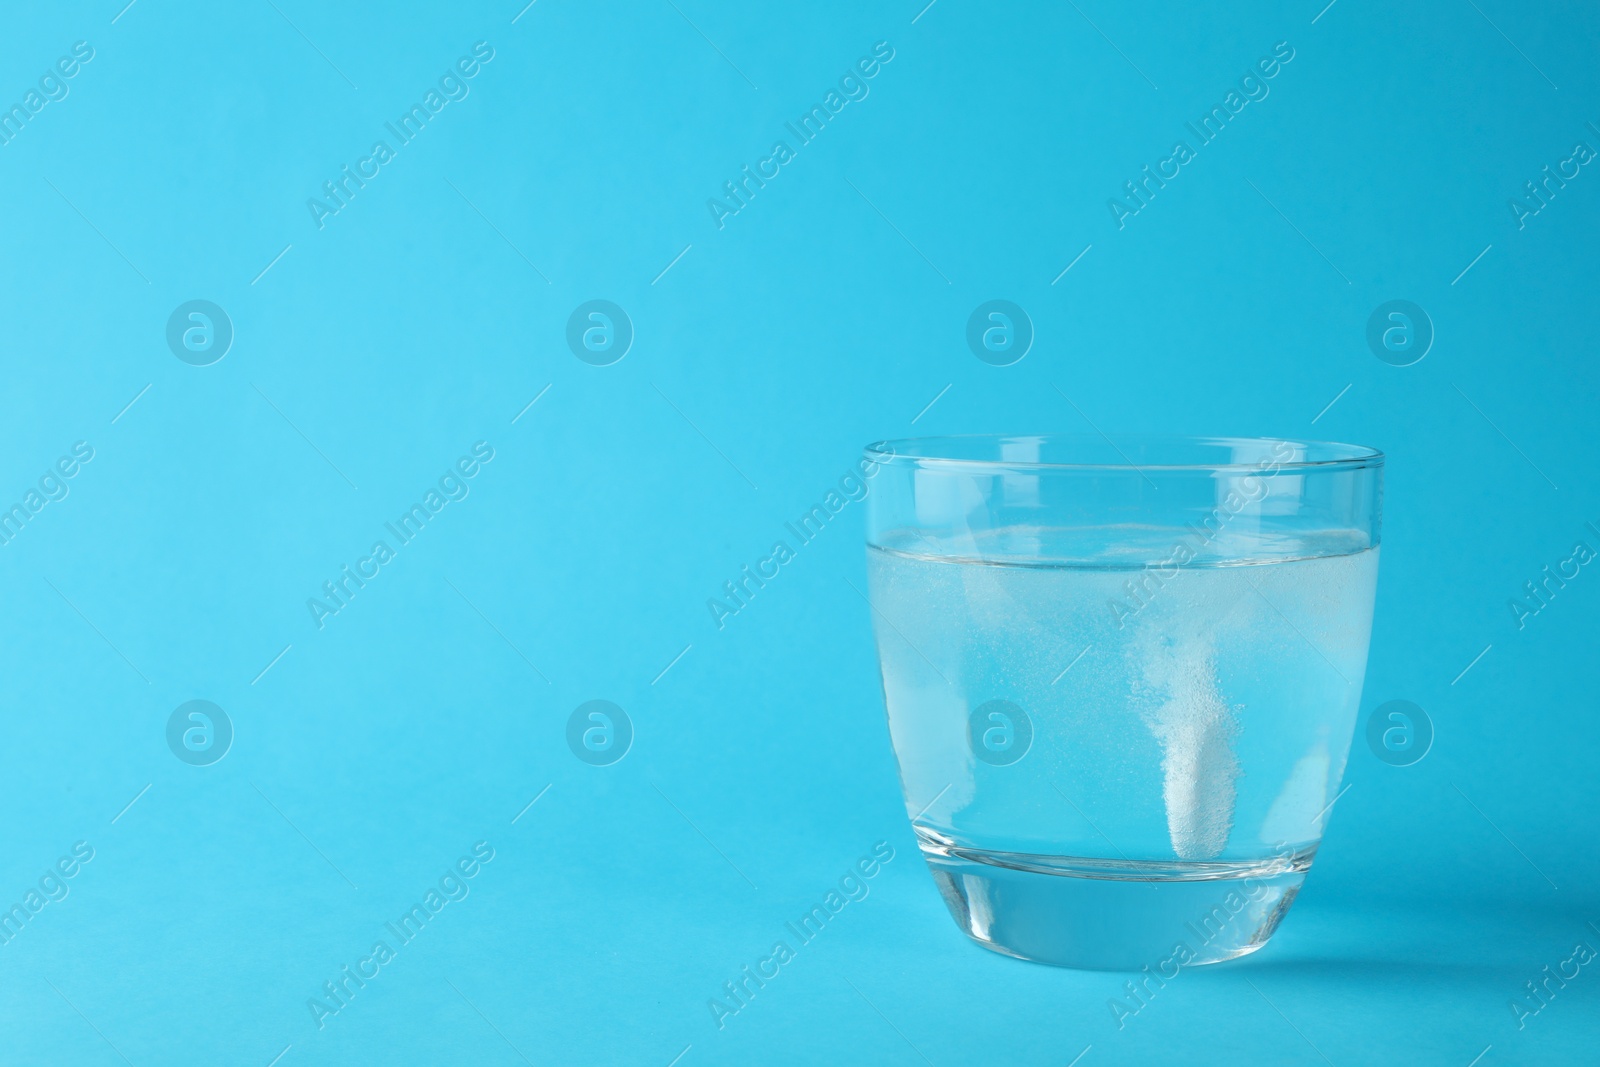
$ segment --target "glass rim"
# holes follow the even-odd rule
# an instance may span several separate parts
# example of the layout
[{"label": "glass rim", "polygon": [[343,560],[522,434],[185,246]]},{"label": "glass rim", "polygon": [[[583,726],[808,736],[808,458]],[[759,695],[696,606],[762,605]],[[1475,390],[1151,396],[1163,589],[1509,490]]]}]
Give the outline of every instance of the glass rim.
[{"label": "glass rim", "polygon": [[[1153,445],[1179,448],[1289,445],[1310,459],[1275,461],[1277,472],[1346,470],[1383,467],[1386,456],[1379,448],[1338,442],[1297,438],[1216,436],[1157,433],[1132,433],[1115,435],[1072,433],[1037,434],[961,434],[879,440],[864,446],[863,455],[878,465],[902,464],[954,470],[997,471],[1124,472],[1261,472],[1261,462],[1134,462],[1119,445]],[[1010,442],[1107,444],[1120,455],[1121,462],[1069,462],[977,457],[954,454],[958,446],[988,443],[997,447]]]}]

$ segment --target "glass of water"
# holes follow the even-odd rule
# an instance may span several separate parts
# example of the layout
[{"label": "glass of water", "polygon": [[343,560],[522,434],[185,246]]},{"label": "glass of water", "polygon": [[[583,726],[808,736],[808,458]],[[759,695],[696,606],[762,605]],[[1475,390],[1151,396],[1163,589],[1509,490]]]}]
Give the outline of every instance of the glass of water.
[{"label": "glass of water", "polygon": [[1183,966],[1233,959],[1264,946],[1287,911],[1314,857],[1344,772],[1367,660],[1379,549],[1382,453],[1366,447],[1292,440],[1162,437],[974,436],[881,442],[866,451],[875,468],[868,509],[868,578],[889,726],[912,829],[956,923],[984,947],[1020,958],[1080,968],[1154,971],[1169,977]]}]

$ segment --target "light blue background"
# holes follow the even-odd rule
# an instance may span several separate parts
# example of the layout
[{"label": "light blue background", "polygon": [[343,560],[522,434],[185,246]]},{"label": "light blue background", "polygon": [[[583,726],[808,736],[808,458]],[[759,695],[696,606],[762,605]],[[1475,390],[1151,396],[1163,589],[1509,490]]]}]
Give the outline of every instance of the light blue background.
[{"label": "light blue background", "polygon": [[[1586,568],[1520,631],[1506,602],[1600,524],[1594,343],[1600,176],[1590,164],[1519,230],[1507,201],[1582,141],[1600,149],[1600,19],[1592,5],[1462,2],[1188,5],[905,3],[536,2],[329,8],[296,0],[219,5],[115,0],[8,10],[0,43],[0,101],[10,104],[79,39],[96,49],[69,89],[1,147],[0,496],[8,507],[80,439],[95,457],[0,553],[2,708],[0,903],[13,904],[78,840],[96,855],[0,954],[0,1061],[7,1064],[634,1063],[1153,1063],[1560,1063],[1594,1058],[1600,978],[1589,966],[1519,1031],[1508,1003],[1581,940],[1598,947],[1596,577]],[[861,584],[861,504],[852,504],[721,632],[704,605],[835,483],[867,441],[916,433],[1094,430],[1332,437],[1389,453],[1384,559],[1364,709],[1402,697],[1429,711],[1438,738],[1415,767],[1383,765],[1359,737],[1318,865],[1278,938],[1247,962],[1184,973],[1119,1031],[1107,1006],[1123,977],[1036,967],[980,951],[953,928],[910,839],[889,748]],[[720,231],[705,205],[880,40],[896,50],[869,88]],[[722,1031],[706,1005],[879,840],[897,858]],[[319,1031],[306,1005],[480,839],[496,850],[470,887]],[[496,458],[321,631],[305,604],[481,439]],[[1120,231],[1106,204],[1281,40],[1295,51],[1269,88]],[[495,59],[322,230],[305,205],[479,40]],[[966,349],[967,314],[994,297],[1024,306],[1038,334],[1024,361],[996,369]],[[1366,317],[1391,298],[1426,308],[1438,336],[1424,361],[1397,369],[1367,350]],[[566,317],[586,299],[615,300],[637,330],[625,360],[597,369],[566,348]],[[566,748],[567,715],[598,697],[626,708],[637,736],[622,762],[592,768]],[[221,763],[191,768],[166,748],[168,714],[197,697],[224,707],[237,735]],[[194,368],[166,348],[167,316],[191,298],[225,307],[237,334],[220,363]]]}]

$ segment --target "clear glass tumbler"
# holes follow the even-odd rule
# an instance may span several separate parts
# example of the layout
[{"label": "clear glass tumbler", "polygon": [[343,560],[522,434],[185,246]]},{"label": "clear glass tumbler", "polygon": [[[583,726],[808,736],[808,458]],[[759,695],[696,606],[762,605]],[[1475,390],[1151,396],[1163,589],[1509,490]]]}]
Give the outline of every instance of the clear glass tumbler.
[{"label": "clear glass tumbler", "polygon": [[912,828],[956,923],[981,945],[1020,958],[1079,968],[1158,971],[1236,958],[1262,947],[1280,923],[1311,865],[1345,768],[1367,657],[1378,560],[1383,453],[1369,448],[1307,441],[1168,437],[974,436],[881,442],[866,451],[875,468],[868,508],[869,588],[890,730]]}]

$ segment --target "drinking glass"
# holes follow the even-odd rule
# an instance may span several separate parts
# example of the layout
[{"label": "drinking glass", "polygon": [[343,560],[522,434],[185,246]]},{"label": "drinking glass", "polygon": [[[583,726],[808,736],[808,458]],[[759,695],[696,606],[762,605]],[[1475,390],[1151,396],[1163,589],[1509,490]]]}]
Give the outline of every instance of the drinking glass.
[{"label": "drinking glass", "polygon": [[868,502],[868,579],[889,728],[911,825],[936,884],[958,925],[983,946],[1019,958],[1079,968],[1152,971],[1170,978],[1180,967],[1232,959],[1262,947],[1280,923],[1311,865],[1342,778],[1361,695],[1377,575],[1383,454],[1371,448],[1312,441],[1154,436],[1115,438],[1044,435],[951,437],[881,442],[866,449],[875,471]]}]

